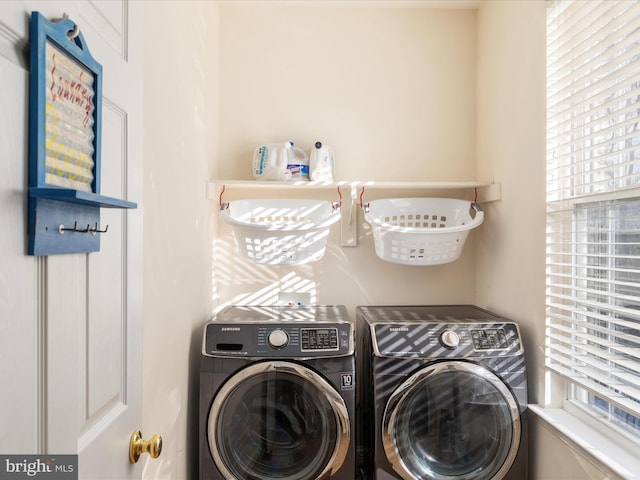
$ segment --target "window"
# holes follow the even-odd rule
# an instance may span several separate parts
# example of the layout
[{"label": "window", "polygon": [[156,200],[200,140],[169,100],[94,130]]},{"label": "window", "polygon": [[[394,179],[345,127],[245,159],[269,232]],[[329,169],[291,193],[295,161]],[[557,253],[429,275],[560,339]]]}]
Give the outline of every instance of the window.
[{"label": "window", "polygon": [[620,434],[640,441],[640,1],[583,1],[549,1],[547,20],[547,328],[546,365],[550,371],[564,379],[567,407],[578,409],[603,422]]}]

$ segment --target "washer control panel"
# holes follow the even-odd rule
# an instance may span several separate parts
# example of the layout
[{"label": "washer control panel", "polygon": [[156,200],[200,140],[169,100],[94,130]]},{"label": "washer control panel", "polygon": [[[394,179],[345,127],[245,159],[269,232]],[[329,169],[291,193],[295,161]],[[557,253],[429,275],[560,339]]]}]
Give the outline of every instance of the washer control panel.
[{"label": "washer control panel", "polygon": [[354,335],[353,326],[350,322],[340,323],[273,323],[269,322],[253,324],[243,323],[224,323],[212,322],[206,325],[203,349],[203,354],[211,356],[236,357],[289,358],[301,358],[348,355],[353,353],[354,345]]},{"label": "washer control panel", "polygon": [[338,332],[338,328],[301,328],[301,351],[339,351]]}]

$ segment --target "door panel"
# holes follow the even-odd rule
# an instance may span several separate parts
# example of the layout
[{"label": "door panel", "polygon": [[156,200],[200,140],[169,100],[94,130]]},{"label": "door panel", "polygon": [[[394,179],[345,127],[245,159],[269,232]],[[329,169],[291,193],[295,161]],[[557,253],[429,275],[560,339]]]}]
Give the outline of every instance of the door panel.
[{"label": "door panel", "polygon": [[[142,428],[141,391],[142,254],[142,75],[141,48],[142,6],[137,2],[105,0],[93,1],[26,1],[0,1],[0,72],[4,83],[0,93],[3,114],[0,120],[0,155],[12,161],[0,163],[0,217],[5,227],[0,230],[0,313],[3,320],[0,324],[0,379],[10,393],[1,395],[0,451],[4,453],[79,454],[79,479],[132,479],[142,477],[142,465],[131,465],[127,456],[130,432]],[[60,19],[66,12],[79,26],[93,57],[103,66],[103,106],[101,194],[137,202],[138,210],[101,209],[101,227],[110,226],[102,235],[100,252],[32,257],[26,255],[28,103],[28,28],[30,11],[39,11],[50,20]]]},{"label": "door panel", "polygon": [[16,53],[16,43],[10,43],[18,38],[17,34],[0,20],[0,77],[3,83],[0,92],[0,105],[3,111],[0,120],[0,216],[3,226],[0,230],[0,322],[0,383],[3,387],[0,401],[0,451],[7,454],[29,453],[37,451],[41,443],[39,434],[42,419],[39,396],[42,387],[40,375],[40,354],[37,346],[42,318],[36,301],[42,295],[38,280],[43,262],[25,256],[27,165],[27,144],[24,139],[27,120],[25,100],[28,90],[28,73]]},{"label": "door panel", "polygon": [[84,321],[86,309],[86,255],[56,255],[42,258],[44,263],[43,282],[46,287],[46,296],[42,300],[46,329],[43,337],[47,343],[43,347],[46,352],[44,402],[46,423],[43,427],[46,434],[44,450],[38,453],[73,454],[77,453],[77,440],[73,434],[84,412],[83,403],[79,394],[82,386],[84,358],[83,340],[86,336],[86,326]]},{"label": "door panel", "polygon": [[[95,416],[106,415],[109,411],[126,403],[125,395],[127,375],[124,348],[126,340],[124,334],[127,328],[126,295],[126,238],[125,223],[126,213],[116,209],[104,209],[101,213],[101,229],[107,229],[106,234],[101,235],[101,255],[92,255],[89,259],[89,292],[87,367],[87,423],[95,423]],[[102,185],[113,194],[122,197],[124,192],[122,186],[125,182],[126,165],[123,155],[126,145],[122,142],[126,137],[126,126],[122,112],[116,112],[109,102],[104,102],[103,117],[103,133],[106,147],[102,152],[109,160],[102,168]]]},{"label": "door panel", "polygon": [[100,40],[101,47],[107,47],[111,49],[112,53],[126,61],[127,33],[127,26],[128,12],[126,2],[118,1],[103,1],[101,2],[83,2],[80,11],[81,23],[88,25]]}]

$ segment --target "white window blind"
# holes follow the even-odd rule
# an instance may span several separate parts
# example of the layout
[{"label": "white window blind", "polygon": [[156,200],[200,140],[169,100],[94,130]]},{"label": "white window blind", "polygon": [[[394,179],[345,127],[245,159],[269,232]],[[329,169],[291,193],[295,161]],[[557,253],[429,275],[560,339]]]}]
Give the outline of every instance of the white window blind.
[{"label": "white window blind", "polygon": [[566,379],[570,399],[592,414],[640,439],[640,1],[548,1],[547,30],[547,331],[546,366]]}]

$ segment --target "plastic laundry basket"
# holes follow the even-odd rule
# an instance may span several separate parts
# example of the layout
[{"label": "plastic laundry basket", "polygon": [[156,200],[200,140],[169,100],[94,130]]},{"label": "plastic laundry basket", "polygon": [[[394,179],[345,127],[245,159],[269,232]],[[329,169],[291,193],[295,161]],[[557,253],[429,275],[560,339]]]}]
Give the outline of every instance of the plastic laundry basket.
[{"label": "plastic laundry basket", "polygon": [[304,199],[251,199],[232,201],[221,205],[220,216],[224,221],[232,226],[234,236],[239,253],[247,260],[260,264],[285,265],[295,265],[313,262],[322,258],[325,252],[330,226],[340,219],[339,205],[333,202]]},{"label": "plastic laundry basket", "polygon": [[389,262],[407,265],[436,265],[452,262],[459,258],[469,231],[483,223],[484,214],[478,204],[464,200],[441,198],[398,198],[374,200],[363,206],[365,219],[371,225],[374,237],[375,250],[378,257]]}]

